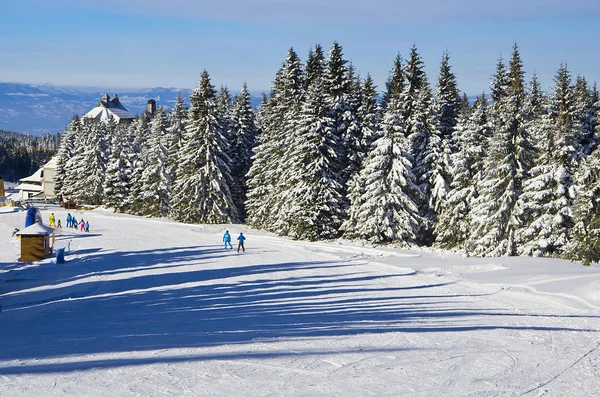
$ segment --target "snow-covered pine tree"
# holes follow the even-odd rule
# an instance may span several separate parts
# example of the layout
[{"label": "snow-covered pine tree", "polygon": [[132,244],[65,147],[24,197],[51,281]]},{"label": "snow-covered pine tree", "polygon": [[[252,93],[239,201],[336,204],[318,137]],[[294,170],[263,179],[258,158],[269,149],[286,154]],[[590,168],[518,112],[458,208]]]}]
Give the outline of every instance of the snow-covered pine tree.
[{"label": "snow-covered pine tree", "polygon": [[[252,165],[248,174],[248,191],[246,204],[247,224],[272,231],[281,201],[279,198],[281,193],[277,187],[281,182],[281,174],[282,170],[279,164],[283,157],[286,134],[290,133],[286,126],[294,121],[293,116],[297,114],[304,89],[304,83],[303,72],[300,60],[293,48],[290,48],[284,63],[278,72],[272,87],[269,100],[261,108],[261,132],[259,136]],[[317,46],[314,52],[320,56],[322,62],[323,55],[321,47]]]},{"label": "snow-covered pine tree", "polygon": [[222,126],[227,143],[229,144],[227,150],[227,155],[232,158],[231,144],[235,139],[235,134],[233,130],[233,100],[227,86],[221,86],[216,101],[219,111],[222,116]]},{"label": "snow-covered pine tree", "polygon": [[103,203],[106,208],[113,208],[115,212],[127,212],[129,209],[128,205],[132,179],[131,149],[129,139],[126,128],[115,128],[111,137],[110,152],[108,159],[104,184],[104,198]]},{"label": "snow-covered pine tree", "polygon": [[132,166],[131,182],[132,182],[126,206],[129,212],[138,215],[142,214],[143,203],[141,194],[144,188],[142,180],[142,174],[148,166],[147,158],[149,147],[150,127],[151,115],[145,112],[141,116],[132,123],[128,129],[128,133],[131,144],[130,159]]},{"label": "snow-covered pine tree", "polygon": [[555,85],[550,100],[549,113],[543,117],[542,124],[545,134],[541,157],[531,171],[532,179],[525,181],[524,190],[519,207],[522,213],[520,217],[525,224],[517,236],[521,242],[523,254],[542,256],[560,256],[568,241],[570,230],[574,225],[572,207],[575,194],[573,187],[573,177],[585,155],[581,140],[581,126],[570,75],[565,65],[561,65],[555,77]]},{"label": "snow-covered pine tree", "polygon": [[176,220],[188,223],[238,223],[238,214],[232,199],[230,189],[231,182],[230,165],[231,160],[226,153],[227,146],[222,125],[222,116],[216,103],[216,91],[211,83],[209,74],[206,70],[202,73],[200,81],[190,98],[190,106],[182,150],[178,178],[173,187],[171,206],[171,216]]},{"label": "snow-covered pine tree", "polygon": [[516,206],[518,198],[522,191],[522,184],[533,164],[535,152],[525,125],[525,106],[524,73],[517,45],[515,43],[509,67],[506,94],[494,104],[496,129],[490,143],[490,151],[485,163],[484,178],[478,188],[479,197],[474,201],[472,231],[468,248],[472,254],[483,256],[517,255],[517,249],[514,239],[514,231],[520,227]]},{"label": "snow-covered pine tree", "polygon": [[600,149],[597,148],[581,165],[576,175],[575,179],[578,190],[577,196],[574,203],[574,226],[571,240],[566,248],[565,257],[574,260],[581,260],[584,265],[589,265],[593,262],[600,262]]},{"label": "snow-covered pine tree", "polygon": [[[442,58],[438,80],[436,86],[435,98],[432,105],[432,120],[434,124],[434,130],[428,144],[426,160],[430,168],[426,175],[430,190],[428,194],[429,200],[429,206],[434,223],[433,229],[436,230],[437,217],[442,209],[442,205],[450,189],[450,184],[452,180],[451,167],[452,169],[451,158],[452,154],[457,151],[453,143],[455,130],[461,105],[461,99],[457,87],[456,78],[449,63],[449,53],[445,52]],[[428,243],[432,242],[431,238]]]},{"label": "snow-covered pine tree", "polygon": [[508,73],[502,55],[497,62],[495,74],[492,76],[491,83],[491,98],[492,104],[496,104],[506,97],[509,81]]},{"label": "snow-covered pine tree", "polygon": [[111,129],[114,123],[109,122],[98,122],[94,120],[83,119],[81,139],[76,141],[77,146],[75,155],[67,162],[67,167],[71,175],[68,179],[69,186],[65,186],[66,197],[83,204],[97,205],[102,203],[104,190],[104,180],[106,167],[108,156],[108,144],[106,140],[108,136],[112,135]]},{"label": "snow-covered pine tree", "polygon": [[170,188],[171,182],[170,177],[167,171],[167,165],[168,155],[166,147],[168,123],[164,110],[161,106],[156,112],[150,123],[149,130],[150,134],[146,153],[144,157],[145,166],[136,184],[139,188],[137,192],[135,213],[142,215],[157,217],[167,217],[170,207]]},{"label": "snow-covered pine tree", "polygon": [[374,82],[371,76],[368,74],[361,87],[361,104],[359,110],[359,116],[361,125],[363,129],[362,135],[364,140],[364,144],[365,150],[362,161],[369,152],[373,142],[381,136],[381,124],[383,116],[383,111],[381,106],[378,101],[377,87]]},{"label": "snow-covered pine tree", "polygon": [[585,156],[589,155],[596,146],[598,138],[594,136],[594,129],[596,123],[593,92],[589,87],[587,80],[582,76],[577,76],[573,89],[575,113],[574,123],[579,131],[577,139],[584,152]]},{"label": "snow-covered pine tree", "polygon": [[[360,163],[359,172],[354,175],[347,183],[348,199],[349,203],[357,203],[364,192],[361,180],[359,176],[365,160],[369,154],[373,147],[373,143],[381,136],[382,110],[377,100],[378,96],[375,85],[370,75],[368,75],[361,88],[361,104],[358,113],[361,125],[363,129],[362,135],[364,151],[359,152],[360,158]],[[347,229],[354,229],[356,225],[354,223],[356,220],[349,207],[347,220],[343,223]]]},{"label": "snow-covered pine tree", "polygon": [[526,108],[527,123],[526,128],[529,132],[534,145],[538,146],[545,137],[546,133],[544,131],[544,117],[547,113],[547,101],[536,74],[534,74],[529,85],[529,89],[526,95],[525,110]]},{"label": "snow-covered pine tree", "polygon": [[412,199],[421,194],[411,170],[412,166],[410,158],[409,143],[405,136],[404,123],[401,106],[398,98],[393,97],[398,93],[394,93],[389,97],[382,125],[382,136],[378,138],[368,156],[350,193],[350,206],[348,219],[344,222],[342,229],[348,237],[365,239],[376,243],[395,242],[410,244],[416,242],[418,230],[422,222],[418,207]]},{"label": "snow-covered pine tree", "polygon": [[333,134],[335,134],[338,147],[335,149],[338,155],[335,164],[332,164],[335,174],[334,176],[344,189],[349,178],[357,172],[360,165],[358,160],[354,155],[355,151],[360,149],[360,143],[362,139],[362,131],[357,112],[358,106],[353,106],[357,98],[353,98],[351,93],[352,87],[351,76],[347,65],[348,61],[343,58],[342,48],[336,40],[332,46],[328,55],[324,84],[322,88],[325,90],[327,103],[334,121]]},{"label": "snow-covered pine tree", "polygon": [[386,89],[382,97],[381,105],[383,109],[387,108],[388,104],[392,98],[398,99],[402,93],[403,93],[406,81],[406,78],[404,70],[403,60],[400,54],[397,55],[394,61],[394,65],[386,82]]},{"label": "snow-covered pine tree", "polygon": [[311,81],[293,127],[293,132],[289,136],[287,150],[284,156],[282,180],[285,181],[281,209],[278,214],[277,225],[281,225],[279,230],[294,238],[311,240],[336,238],[343,214],[342,193],[343,188],[338,181],[337,169],[338,159],[338,136],[335,132],[336,120],[331,111],[329,100],[325,87],[325,79],[312,76]]},{"label": "snow-covered pine tree", "polygon": [[412,199],[417,203],[423,222],[419,236],[420,243],[429,245],[432,241],[432,230],[435,220],[435,211],[431,205],[431,196],[433,189],[432,181],[437,184],[438,163],[441,157],[441,140],[434,132],[435,121],[432,111],[432,96],[427,77],[423,69],[423,62],[415,46],[413,46],[405,70],[407,82],[401,96],[406,133],[410,144],[410,151],[412,160],[413,172],[417,184],[421,191],[421,195]]},{"label": "snow-covered pine tree", "polygon": [[231,154],[232,164],[231,171],[233,182],[231,190],[233,200],[239,213],[240,221],[244,222],[246,215],[245,204],[247,193],[247,177],[251,164],[256,139],[258,132],[255,120],[254,112],[251,106],[251,98],[246,84],[244,84],[241,90],[240,95],[236,97],[233,105],[232,118],[233,123],[231,129],[233,136],[233,140],[231,143]]},{"label": "snow-covered pine tree", "polygon": [[565,167],[564,160],[560,154],[561,150],[555,138],[556,130],[550,125],[545,128],[546,135],[540,148],[541,154],[530,172],[531,176],[524,180],[522,193],[517,204],[518,211],[517,215],[521,223],[521,227],[516,230],[515,237],[519,255],[544,256],[558,256],[567,243],[570,229],[573,225],[571,207],[572,179],[570,173]]},{"label": "snow-covered pine tree", "polygon": [[59,147],[56,169],[54,179],[54,191],[57,196],[62,196],[63,192],[63,185],[66,178],[66,172],[67,174],[66,166],[67,162],[74,154],[75,149],[74,146],[77,136],[80,135],[81,122],[78,116],[74,116],[62,135],[60,149]]},{"label": "snow-covered pine tree", "polygon": [[168,154],[167,167],[167,171],[171,181],[175,181],[177,178],[177,173],[179,157],[179,153],[185,129],[185,121],[186,123],[188,109],[180,93],[178,93],[177,101],[175,105],[168,114],[168,129],[167,150]]},{"label": "snow-covered pine tree", "polygon": [[438,134],[443,141],[451,138],[458,120],[458,117],[461,106],[461,98],[457,86],[456,77],[452,71],[449,61],[450,59],[447,51],[443,53],[440,69],[440,73],[436,84],[435,99],[433,105],[433,109],[436,116],[436,130]]},{"label": "snow-covered pine tree", "polygon": [[[347,98],[348,110],[342,117],[342,122],[346,123],[345,119],[350,119],[350,128],[346,128],[345,149],[345,163],[341,172],[341,181],[345,184],[344,189],[344,195],[346,197],[347,187],[351,179],[357,175],[362,166],[362,163],[368,152],[369,148],[369,139],[368,135],[372,133],[371,126],[364,126],[363,123],[364,116],[362,87],[360,77],[355,75],[355,70],[353,65],[349,62],[347,77],[349,81]],[[347,200],[344,196],[344,207],[347,207]]]}]

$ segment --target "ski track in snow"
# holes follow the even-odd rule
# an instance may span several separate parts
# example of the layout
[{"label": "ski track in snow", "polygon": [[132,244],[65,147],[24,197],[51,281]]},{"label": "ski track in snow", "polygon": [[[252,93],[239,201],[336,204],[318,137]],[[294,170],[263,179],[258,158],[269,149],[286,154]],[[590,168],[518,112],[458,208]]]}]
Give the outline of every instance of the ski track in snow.
[{"label": "ski track in snow", "polygon": [[[0,396],[165,396],[545,396],[595,396],[599,384],[600,272],[597,266],[587,268],[564,261],[534,258],[464,258],[460,254],[426,249],[370,246],[346,240],[314,243],[290,240],[240,225],[185,225],[164,219],[152,219],[116,214],[101,209],[88,212],[70,211],[91,222],[90,234],[63,228],[54,245],[67,248],[65,264],[56,265],[53,258],[29,264],[15,263],[20,247],[18,239],[10,237],[13,228],[23,222],[24,213],[0,213]],[[227,228],[235,238],[241,230],[248,238],[244,255],[222,249],[221,236]],[[66,211],[57,208],[42,211],[46,220],[51,210],[64,222]]]}]

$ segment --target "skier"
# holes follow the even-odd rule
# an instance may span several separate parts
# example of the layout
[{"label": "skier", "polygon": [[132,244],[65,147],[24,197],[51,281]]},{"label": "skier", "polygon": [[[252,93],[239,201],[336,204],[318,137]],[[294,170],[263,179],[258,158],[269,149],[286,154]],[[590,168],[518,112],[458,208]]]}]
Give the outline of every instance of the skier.
[{"label": "skier", "polygon": [[60,218],[57,222],[57,228],[62,228],[61,222]]},{"label": "skier", "polygon": [[238,254],[240,252],[240,248],[242,248],[243,252],[245,252],[244,242],[246,238],[245,237],[242,232],[240,234],[237,239],[239,242],[238,248],[237,250]]},{"label": "skier", "polygon": [[89,221],[86,221],[85,224],[85,232],[89,232]]},{"label": "skier", "polygon": [[83,231],[81,232],[85,231],[85,223],[83,219],[82,219],[80,223],[79,222],[79,227],[80,231]]},{"label": "skier", "polygon": [[56,219],[54,213],[50,213],[52,214],[49,217],[49,226],[53,226],[56,227]]},{"label": "skier", "polygon": [[66,225],[67,227],[71,227],[72,217],[70,213],[69,212],[66,218]]},{"label": "skier", "polygon": [[73,215],[71,218],[71,227],[76,228],[77,228],[78,223],[75,217]]},{"label": "skier", "polygon": [[225,233],[223,236],[224,248],[227,249],[227,245],[229,245],[229,249],[233,250],[233,247],[231,243],[231,237],[228,230],[227,229]]}]

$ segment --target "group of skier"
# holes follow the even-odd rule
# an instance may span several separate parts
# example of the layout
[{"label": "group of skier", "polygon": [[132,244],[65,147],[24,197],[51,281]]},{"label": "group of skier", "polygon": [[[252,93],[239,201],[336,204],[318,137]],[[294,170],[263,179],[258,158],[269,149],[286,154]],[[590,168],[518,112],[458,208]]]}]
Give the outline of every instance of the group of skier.
[{"label": "group of skier", "polygon": [[[233,247],[231,243],[231,235],[230,235],[228,230],[227,229],[225,233],[223,236],[224,248],[233,250]],[[239,233],[241,234],[237,237],[237,241],[239,242],[237,250],[238,254],[242,248],[243,252],[245,252],[244,242],[246,238],[243,234],[244,233]]]},{"label": "group of skier", "polygon": [[[66,219],[66,227],[69,227],[77,229],[81,231],[89,232],[90,224],[89,226],[89,221],[85,221],[82,219],[78,222],[75,217],[68,213]],[[61,220],[59,218],[58,222],[53,212],[49,217],[49,225],[58,228],[62,228]]]}]

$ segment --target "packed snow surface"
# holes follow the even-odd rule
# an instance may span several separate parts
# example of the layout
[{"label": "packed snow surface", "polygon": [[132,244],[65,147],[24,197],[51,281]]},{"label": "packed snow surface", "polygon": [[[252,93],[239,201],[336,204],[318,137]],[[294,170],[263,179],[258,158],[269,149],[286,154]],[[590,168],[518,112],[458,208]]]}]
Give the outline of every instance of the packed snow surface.
[{"label": "packed snow surface", "polygon": [[[600,385],[600,268],[561,260],[530,258],[467,258],[448,252],[390,247],[371,247],[348,241],[314,243],[293,241],[237,225],[192,225],[116,214],[100,209],[92,211],[70,211],[80,220],[90,221],[90,233],[64,228],[56,235],[55,247],[66,249],[66,263],[56,264],[54,258],[32,263],[19,263],[20,241],[11,235],[14,227],[24,227],[24,212],[0,212],[0,396],[472,396],[596,396]],[[235,239],[241,231],[247,236],[245,254],[223,249],[221,240],[227,228]],[[65,226],[66,211],[55,206],[41,210],[45,220],[53,211]]]}]

